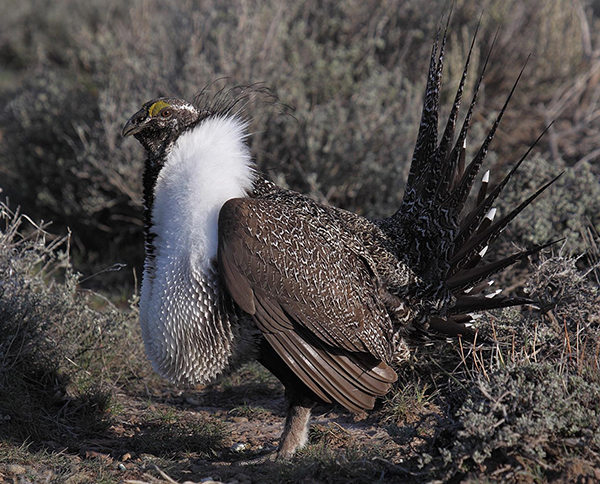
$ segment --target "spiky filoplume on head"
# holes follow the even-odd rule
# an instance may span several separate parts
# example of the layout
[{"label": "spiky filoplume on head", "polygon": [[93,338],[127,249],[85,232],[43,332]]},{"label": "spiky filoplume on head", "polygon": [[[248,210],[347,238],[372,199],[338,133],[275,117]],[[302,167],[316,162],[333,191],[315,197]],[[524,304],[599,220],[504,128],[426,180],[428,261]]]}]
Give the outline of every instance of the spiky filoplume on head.
[{"label": "spiky filoplume on head", "polygon": [[537,247],[486,265],[482,261],[488,246],[511,220],[549,185],[545,186],[496,223],[492,206],[514,170],[488,195],[489,174],[484,175],[473,211],[465,212],[464,205],[506,105],[471,163],[465,168],[465,139],[481,81],[480,76],[463,125],[455,141],[455,129],[470,55],[443,135],[438,142],[438,109],[445,41],[434,42],[420,130],[402,205],[392,217],[374,222],[347,211],[320,204],[304,195],[274,185],[256,172],[246,142],[246,124],[236,110],[253,90],[242,90],[230,98],[223,91],[213,100],[204,94],[195,105],[172,97],[150,100],[127,123],[122,134],[135,136],[147,150],[144,178],[146,257],[140,304],[140,320],[148,355],[157,371],[176,382],[207,382],[249,360],[258,359],[283,382],[290,404],[278,455],[288,457],[305,442],[310,409],[315,402],[338,403],[355,412],[373,408],[375,398],[388,392],[397,377],[390,364],[407,350],[407,341],[421,341],[428,333],[468,336],[469,312],[520,304],[529,300],[483,293],[488,277],[541,248]]}]

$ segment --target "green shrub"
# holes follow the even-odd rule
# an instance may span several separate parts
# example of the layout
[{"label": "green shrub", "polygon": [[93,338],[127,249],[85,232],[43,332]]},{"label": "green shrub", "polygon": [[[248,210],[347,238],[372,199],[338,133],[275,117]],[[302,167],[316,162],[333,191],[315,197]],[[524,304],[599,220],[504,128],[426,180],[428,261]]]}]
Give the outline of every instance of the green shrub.
[{"label": "green shrub", "polygon": [[530,246],[534,244],[540,244],[566,237],[566,249],[575,256],[585,253],[589,249],[587,240],[582,235],[589,226],[595,233],[600,233],[600,186],[590,164],[584,163],[575,168],[567,166],[564,162],[550,162],[545,156],[535,155],[525,161],[515,176],[498,205],[502,213],[506,213],[544,184],[559,175],[559,179],[529,207],[512,222],[506,230],[504,240],[520,246]]},{"label": "green shrub", "polygon": [[67,257],[67,240],[54,238],[40,227],[35,227],[28,237],[18,233],[26,217],[12,214],[5,205],[0,205],[0,218],[5,227],[0,233],[0,411],[3,421],[0,431],[3,437],[34,442],[57,441],[67,445],[82,436],[107,427],[111,402],[112,388],[116,383],[125,384],[132,373],[136,371],[136,356],[142,356],[139,338],[131,339],[133,318],[121,314],[109,305],[101,312],[91,309],[92,299],[83,293],[77,291],[77,277],[71,272]]},{"label": "green shrub", "polygon": [[600,385],[588,382],[580,377],[563,373],[552,365],[523,364],[496,371],[486,380],[482,378],[470,390],[469,395],[455,415],[462,429],[457,432],[457,439],[450,452],[457,458],[456,462],[459,469],[469,471],[474,463],[487,473],[508,463],[514,465],[520,463],[533,467],[542,462],[545,468],[551,468],[562,458],[560,449],[567,447],[569,451],[583,454],[600,451]]}]

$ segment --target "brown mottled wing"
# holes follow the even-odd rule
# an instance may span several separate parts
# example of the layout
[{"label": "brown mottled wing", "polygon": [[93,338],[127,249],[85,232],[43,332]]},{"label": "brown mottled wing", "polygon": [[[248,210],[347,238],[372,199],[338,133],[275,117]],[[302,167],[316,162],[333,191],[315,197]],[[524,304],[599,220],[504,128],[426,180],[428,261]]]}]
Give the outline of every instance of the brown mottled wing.
[{"label": "brown mottled wing", "polygon": [[327,209],[305,202],[297,205],[261,199],[233,199],[224,204],[219,217],[219,270],[227,289],[237,304],[252,316],[272,347],[301,380],[324,401],[335,400],[351,410],[372,408],[375,396],[385,394],[397,376],[385,362],[391,358],[391,321],[379,299],[377,282],[366,262],[352,246],[357,242],[331,216]]}]

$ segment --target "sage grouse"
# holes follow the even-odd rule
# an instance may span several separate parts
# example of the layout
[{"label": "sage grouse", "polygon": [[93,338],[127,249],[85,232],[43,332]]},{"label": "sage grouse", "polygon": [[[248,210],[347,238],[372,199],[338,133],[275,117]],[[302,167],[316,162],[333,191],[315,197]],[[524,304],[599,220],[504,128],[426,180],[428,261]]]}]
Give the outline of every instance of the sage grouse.
[{"label": "sage grouse", "polygon": [[488,277],[539,250],[539,246],[491,263],[481,263],[488,247],[509,222],[550,184],[546,185],[494,223],[494,202],[524,157],[493,190],[488,190],[489,174],[485,173],[472,210],[466,210],[466,202],[512,92],[472,161],[465,167],[466,137],[483,74],[479,78],[467,113],[457,137],[455,130],[470,54],[443,134],[438,138],[438,107],[446,36],[433,45],[421,123],[402,204],[395,214],[383,220],[369,220],[353,213],[319,203],[299,193],[276,186],[256,171],[246,142],[248,125],[237,106],[248,93],[230,97],[225,93],[194,104],[173,97],[149,100],[125,125],[122,136],[134,135],[148,152],[143,175],[146,255],[140,304],[140,322],[148,356],[159,373],[175,382],[207,383],[250,360],[258,360],[284,384],[289,407],[277,456],[288,457],[306,443],[309,415],[314,402],[337,403],[354,413],[373,408],[376,397],[386,394],[398,377],[390,365],[397,354],[406,351],[407,341],[422,339],[425,334],[467,335],[470,312],[522,304],[526,299],[484,293]]}]

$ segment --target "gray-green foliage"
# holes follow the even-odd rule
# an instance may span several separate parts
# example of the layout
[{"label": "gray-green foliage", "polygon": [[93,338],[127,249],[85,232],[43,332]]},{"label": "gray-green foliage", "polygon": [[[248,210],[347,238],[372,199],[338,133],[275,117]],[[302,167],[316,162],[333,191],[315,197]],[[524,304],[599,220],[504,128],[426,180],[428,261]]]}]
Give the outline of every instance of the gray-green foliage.
[{"label": "gray-green foliage", "polygon": [[102,250],[114,261],[117,257],[112,247],[123,247],[136,242],[140,223],[132,213],[138,193],[132,178],[134,169],[141,170],[141,162],[135,163],[130,155],[131,167],[121,162],[127,158],[128,147],[123,147],[117,161],[107,142],[107,134],[99,112],[96,95],[76,80],[65,80],[60,73],[52,71],[27,81],[25,89],[13,97],[6,109],[3,130],[8,150],[3,156],[5,174],[3,178],[8,196],[23,205],[24,209],[42,219],[52,218],[58,231],[70,226],[73,230],[73,241],[78,253],[86,253],[88,267]]},{"label": "gray-green foliage", "polygon": [[469,395],[456,413],[457,420],[462,428],[457,433],[457,440],[451,451],[458,459],[459,467],[464,468],[466,463],[473,462],[481,465],[495,457],[493,465],[498,466],[504,461],[511,461],[518,456],[531,462],[546,461],[551,465],[558,448],[565,446],[573,449],[582,448],[583,452],[600,450],[600,385],[586,380],[576,375],[561,372],[553,365],[521,364],[513,367],[501,369],[491,374],[488,381],[482,377],[471,387]]},{"label": "gray-green foliage", "polygon": [[562,161],[551,161],[545,156],[535,155],[525,161],[500,200],[499,206],[505,214],[547,182],[560,175],[557,181],[528,208],[507,227],[506,233],[510,241],[522,246],[530,246],[534,244],[540,244],[566,237],[568,250],[575,255],[583,254],[588,248],[582,233],[590,226],[596,233],[600,233],[600,184],[593,172],[591,164],[585,163],[572,167],[568,166]]},{"label": "gray-green foliage", "polygon": [[0,431],[4,437],[35,441],[76,438],[83,433],[98,430],[104,423],[111,396],[110,385],[126,381],[139,353],[139,340],[131,340],[131,318],[109,307],[100,313],[91,307],[92,300],[77,291],[77,277],[71,272],[66,253],[66,240],[56,239],[40,228],[34,228],[27,237],[21,233],[28,218],[12,214],[5,205],[0,205],[0,220],[4,226],[0,231],[0,411],[3,421]]},{"label": "gray-green foliage", "polygon": [[[584,273],[577,269],[576,259],[555,255],[541,260],[532,270],[527,287],[527,295],[540,303],[544,311],[510,308],[485,317],[486,337],[496,341],[491,347],[483,346],[462,363],[469,369],[466,375],[457,374],[447,389],[440,392],[449,401],[452,408],[443,446],[438,446],[432,454],[444,461],[446,476],[464,473],[473,476],[490,475],[491,471],[498,470],[496,479],[502,480],[517,469],[527,473],[536,468],[542,480],[552,472],[561,473],[568,460],[582,458],[594,462],[600,448],[600,370],[597,354],[600,343],[600,292],[590,273]],[[454,367],[443,357],[436,362],[447,368]],[[434,458],[433,465],[441,465]]]},{"label": "gray-green foliage", "polygon": [[13,238],[16,227],[10,224],[5,231],[0,233],[0,393],[0,411],[3,421],[2,429],[18,435],[13,429],[23,429],[25,438],[39,430],[41,415],[32,418],[32,413],[41,408],[34,402],[45,399],[44,406],[56,403],[52,397],[56,394],[60,397],[64,384],[59,374],[60,364],[60,347],[53,339],[46,336],[49,327],[62,321],[64,314],[61,310],[57,296],[46,290],[39,278],[28,277],[27,273],[40,264],[44,263],[48,255],[43,244],[33,240],[24,250],[14,245]]},{"label": "gray-green foliage", "polygon": [[527,293],[535,300],[541,302],[542,306],[553,311],[556,317],[572,331],[577,331],[577,323],[586,322],[586,326],[597,329],[600,324],[600,289],[593,279],[591,270],[583,272],[578,269],[574,258],[557,255],[549,258],[543,258],[532,273],[527,286]]}]

